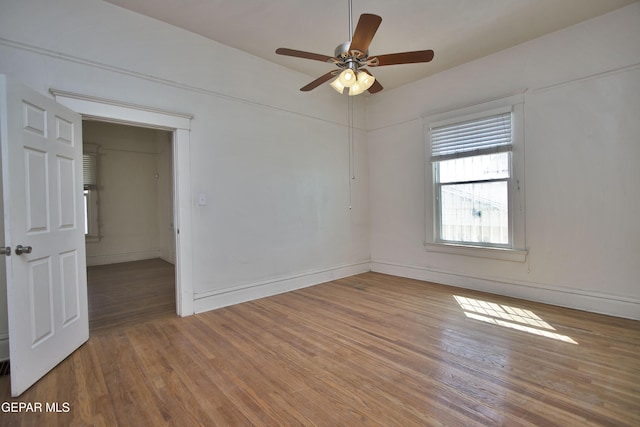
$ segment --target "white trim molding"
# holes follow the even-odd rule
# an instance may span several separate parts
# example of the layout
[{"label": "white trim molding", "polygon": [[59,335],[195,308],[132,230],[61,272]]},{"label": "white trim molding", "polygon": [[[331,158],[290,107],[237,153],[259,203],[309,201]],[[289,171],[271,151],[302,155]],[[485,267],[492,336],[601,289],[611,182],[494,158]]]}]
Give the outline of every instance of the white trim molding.
[{"label": "white trim molding", "polygon": [[183,129],[190,130],[190,122],[193,117],[192,115],[168,111],[163,111],[158,109],[101,98],[51,88],[50,91],[58,102],[77,112],[81,113],[84,118],[96,118],[103,121],[107,119],[125,124],[138,124],[143,123],[149,126],[153,126],[164,129]]},{"label": "white trim molding", "polygon": [[366,260],[361,262],[305,272],[289,276],[276,278],[270,280],[246,284],[230,288],[202,293],[195,293],[194,298],[195,313],[200,313],[240,303],[275,295],[315,285],[363,273],[370,271],[370,261]]},{"label": "white trim molding", "polygon": [[490,293],[558,306],[636,320],[640,320],[640,300],[628,297],[597,292],[594,292],[547,284],[487,277],[479,277],[423,267],[406,265],[378,260],[371,260],[371,271],[386,274]]},{"label": "white trim molding", "polygon": [[436,243],[424,242],[425,249],[429,252],[434,252],[458,255],[484,258],[522,263],[525,262],[528,251],[513,249],[476,246],[451,244],[447,243]]}]

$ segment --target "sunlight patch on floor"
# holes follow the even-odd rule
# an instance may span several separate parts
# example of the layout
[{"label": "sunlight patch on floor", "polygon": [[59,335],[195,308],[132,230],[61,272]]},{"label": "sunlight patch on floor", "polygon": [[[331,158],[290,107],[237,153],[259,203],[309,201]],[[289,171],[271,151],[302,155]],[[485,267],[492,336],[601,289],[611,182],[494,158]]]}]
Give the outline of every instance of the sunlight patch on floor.
[{"label": "sunlight patch on floor", "polygon": [[579,344],[569,336],[556,333],[553,327],[538,316],[532,311],[501,304],[454,295],[454,297],[460,306],[464,311],[466,316],[473,319],[525,332],[574,344]]}]

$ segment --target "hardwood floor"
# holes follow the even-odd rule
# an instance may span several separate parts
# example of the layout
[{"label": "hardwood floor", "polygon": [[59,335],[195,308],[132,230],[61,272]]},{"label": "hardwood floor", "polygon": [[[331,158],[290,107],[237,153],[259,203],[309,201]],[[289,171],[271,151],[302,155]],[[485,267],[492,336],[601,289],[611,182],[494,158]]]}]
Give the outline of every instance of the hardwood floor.
[{"label": "hardwood floor", "polygon": [[87,272],[90,328],[90,333],[96,333],[113,328],[119,329],[124,326],[133,325],[152,319],[176,317],[175,288],[175,269],[173,265],[160,259],[152,259],[141,261],[89,267]]},{"label": "hardwood floor", "polygon": [[368,273],[185,318],[165,317],[101,331],[18,399],[10,399],[7,380],[0,384],[0,401],[69,403],[69,413],[0,413],[0,425],[188,426],[197,425],[263,426],[290,425],[346,426],[367,425],[396,426],[636,426],[640,425],[640,322],[598,315],[374,273]]}]

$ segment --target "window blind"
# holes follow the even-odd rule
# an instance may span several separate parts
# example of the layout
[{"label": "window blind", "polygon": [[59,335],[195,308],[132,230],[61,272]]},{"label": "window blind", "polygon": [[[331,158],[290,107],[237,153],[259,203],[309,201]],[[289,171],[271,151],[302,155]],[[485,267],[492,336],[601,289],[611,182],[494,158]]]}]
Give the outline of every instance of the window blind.
[{"label": "window blind", "polygon": [[430,128],[432,153],[431,159],[433,162],[456,158],[501,152],[510,151],[512,146],[512,136],[511,111],[471,120],[448,124]]},{"label": "window blind", "polygon": [[88,154],[84,153],[83,156],[83,182],[85,190],[93,189],[97,189],[97,154],[93,153]]}]

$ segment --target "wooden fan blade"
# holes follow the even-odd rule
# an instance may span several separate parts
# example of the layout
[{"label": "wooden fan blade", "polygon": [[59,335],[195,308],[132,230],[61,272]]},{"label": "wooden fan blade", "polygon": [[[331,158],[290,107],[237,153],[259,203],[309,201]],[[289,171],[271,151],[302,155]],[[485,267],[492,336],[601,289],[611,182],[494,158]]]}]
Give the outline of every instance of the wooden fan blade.
[{"label": "wooden fan blade", "polygon": [[275,52],[280,55],[283,55],[308,59],[325,62],[334,62],[335,58],[330,56],[324,55],[308,52],[291,49],[285,48],[278,48]]},{"label": "wooden fan blade", "polygon": [[373,38],[382,20],[380,16],[372,14],[362,14],[360,17],[352,38],[349,50],[355,50],[366,53]]},{"label": "wooden fan blade", "polygon": [[300,89],[300,91],[309,91],[317,87],[323,83],[329,80],[335,76],[335,70],[333,70],[321,76],[315,80]]},{"label": "wooden fan blade", "polygon": [[[379,92],[382,90],[383,90],[383,86],[381,85],[377,79],[376,79],[370,88],[367,89],[369,93],[370,92],[372,94]],[[369,71],[365,69],[361,69],[361,71],[373,76]]]},{"label": "wooden fan blade", "polygon": [[[421,51],[417,51],[380,55],[369,59],[373,62],[368,64],[370,66],[382,66],[402,64],[430,62],[434,56],[433,50],[423,50]],[[375,64],[375,59],[377,59],[378,64]]]}]

